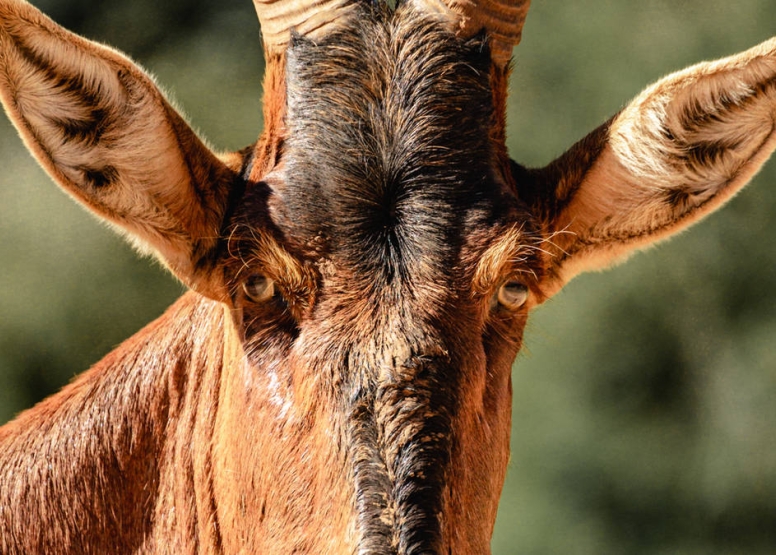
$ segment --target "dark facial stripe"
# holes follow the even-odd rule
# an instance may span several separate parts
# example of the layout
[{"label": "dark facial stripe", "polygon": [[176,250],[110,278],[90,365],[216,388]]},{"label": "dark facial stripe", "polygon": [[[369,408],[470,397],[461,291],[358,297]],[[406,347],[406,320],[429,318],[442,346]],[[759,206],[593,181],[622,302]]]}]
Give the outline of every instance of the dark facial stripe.
[{"label": "dark facial stripe", "polygon": [[394,522],[395,508],[390,493],[392,488],[385,462],[379,447],[379,436],[374,416],[374,399],[367,397],[355,401],[348,419],[349,455],[352,462],[356,501],[357,523],[359,534],[358,555],[390,555],[396,553],[396,545],[394,539]]},{"label": "dark facial stripe", "polygon": [[[393,378],[362,386],[351,401],[346,424],[348,452],[355,491],[359,539],[357,552],[361,555],[416,555],[440,552],[443,537],[441,517],[444,511],[444,500],[447,489],[447,473],[450,465],[453,433],[452,424],[456,403],[457,372],[444,353],[437,356],[418,356],[397,364],[389,373]],[[374,368],[353,370],[355,376],[377,376]]]},{"label": "dark facial stripe", "polygon": [[[409,322],[422,297],[432,308],[434,295],[447,295],[450,266],[457,263],[467,229],[482,213],[494,218],[501,189],[492,169],[494,155],[489,137],[493,113],[489,54],[481,42],[463,43],[432,19],[426,19],[407,10],[390,13],[366,8],[352,27],[318,42],[296,39],[288,50],[286,140],[273,217],[283,234],[302,246],[323,238],[327,262],[353,276],[347,289],[376,300],[375,318],[396,323],[393,333],[365,348],[341,373],[347,394],[344,427],[356,502],[359,555],[415,555],[439,553],[444,542],[442,517],[448,486],[459,375],[439,348],[412,351],[432,355],[394,361],[390,352],[408,352],[393,343],[405,341],[412,347],[429,343],[416,322]],[[415,305],[403,304],[401,299],[415,299]]]},{"label": "dark facial stripe", "polygon": [[408,555],[439,553],[442,536],[442,524],[439,518],[444,509],[443,504],[449,466],[452,435],[452,412],[455,406],[451,386],[456,380],[450,368],[420,362],[412,371],[412,379],[383,387],[378,392],[375,403],[378,426],[381,432],[383,452],[392,481],[391,496],[395,507],[394,530],[399,554]]},{"label": "dark facial stripe", "polygon": [[415,555],[440,552],[443,538],[441,516],[444,512],[453,435],[452,422],[456,409],[457,371],[445,352],[438,348],[428,347],[429,356],[413,356],[407,361],[394,360],[379,362],[371,349],[351,359],[360,360],[345,373],[350,384],[345,389],[355,392],[347,405],[345,422],[347,453],[354,488],[358,537],[358,553],[372,555]]}]

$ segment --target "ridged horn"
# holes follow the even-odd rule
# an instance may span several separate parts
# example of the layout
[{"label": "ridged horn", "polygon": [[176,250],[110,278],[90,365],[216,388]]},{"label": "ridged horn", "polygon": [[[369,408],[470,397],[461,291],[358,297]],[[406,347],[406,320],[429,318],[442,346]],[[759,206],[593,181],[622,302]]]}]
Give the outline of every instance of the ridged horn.
[{"label": "ridged horn", "polygon": [[470,38],[485,28],[488,37],[493,61],[502,67],[510,61],[513,47],[521,41],[522,29],[530,4],[530,0],[411,0],[418,10],[442,14],[448,17],[459,35],[464,38]]},{"label": "ridged horn", "polygon": [[269,53],[284,51],[290,39],[290,33],[292,29],[301,35],[314,39],[320,38],[330,33],[344,16],[353,11],[355,4],[352,0],[254,0],[255,8],[260,22],[265,50]]}]

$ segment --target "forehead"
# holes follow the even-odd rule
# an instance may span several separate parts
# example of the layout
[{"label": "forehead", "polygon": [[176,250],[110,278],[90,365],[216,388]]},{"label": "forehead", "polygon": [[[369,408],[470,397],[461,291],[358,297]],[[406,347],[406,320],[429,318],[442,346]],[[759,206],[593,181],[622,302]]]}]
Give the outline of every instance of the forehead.
[{"label": "forehead", "polygon": [[367,10],[334,36],[317,43],[297,38],[288,50],[286,136],[273,202],[273,217],[285,235],[297,243],[322,245],[329,258],[339,265],[372,276],[418,275],[419,269],[448,269],[471,233],[494,225],[507,214],[506,188],[494,170],[494,155],[489,135],[493,117],[489,54],[480,41],[462,42],[435,20],[400,10],[394,13]]}]

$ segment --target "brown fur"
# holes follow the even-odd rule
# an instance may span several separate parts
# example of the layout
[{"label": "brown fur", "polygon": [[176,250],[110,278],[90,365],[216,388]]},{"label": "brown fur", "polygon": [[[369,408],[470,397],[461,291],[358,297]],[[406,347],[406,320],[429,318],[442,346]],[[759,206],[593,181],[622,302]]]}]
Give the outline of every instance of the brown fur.
[{"label": "brown fur", "polygon": [[[263,135],[254,147],[217,157],[189,129],[145,74],[118,53],[69,34],[21,0],[0,0],[0,99],[32,152],[64,189],[152,250],[192,289],[166,313],[62,391],[0,429],[0,552],[5,553],[297,553],[364,554],[487,553],[509,455],[511,370],[530,308],[541,303],[578,272],[605,264],[681,228],[722,203],[748,180],[775,147],[775,40],[727,60],[700,65],[662,80],[546,169],[530,171],[510,161],[505,146],[508,35],[519,37],[520,25],[471,30],[477,16],[462,23],[417,1],[395,9],[347,2],[329,14],[281,7],[313,30],[293,37],[281,24],[267,48]],[[500,303],[499,291],[507,282],[528,288],[524,306]]]}]

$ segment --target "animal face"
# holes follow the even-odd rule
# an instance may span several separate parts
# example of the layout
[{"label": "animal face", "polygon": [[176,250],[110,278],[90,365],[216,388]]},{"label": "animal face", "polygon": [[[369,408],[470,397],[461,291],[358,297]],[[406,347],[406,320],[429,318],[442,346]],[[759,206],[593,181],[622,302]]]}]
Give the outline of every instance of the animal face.
[{"label": "animal face", "polygon": [[[67,191],[157,255],[193,292],[167,318],[159,344],[132,342],[73,389],[91,384],[111,361],[136,360],[148,383],[167,383],[168,416],[175,438],[146,437],[156,451],[145,469],[161,487],[154,520],[143,506],[132,508],[132,522],[159,545],[189,545],[191,527],[168,506],[195,508],[211,541],[229,551],[414,553],[487,552],[508,459],[511,397],[510,367],[520,346],[528,310],[551,296],[578,273],[607,265],[690,224],[725,201],[746,183],[773,150],[774,40],[719,62],[702,64],[663,79],[549,166],[532,170],[508,159],[505,142],[505,107],[511,47],[519,40],[526,3],[459,6],[413,1],[392,9],[355,1],[326,10],[279,3],[271,9],[257,1],[267,56],[265,131],[257,144],[230,156],[211,153],[141,70],[115,51],[70,35],[22,1],[0,2],[0,93],[9,115],[40,162]],[[180,483],[170,473],[177,462],[191,471],[191,486],[164,497]],[[157,462],[168,450],[181,460]],[[135,484],[109,490],[119,497]]]},{"label": "animal face", "polygon": [[[235,210],[223,253],[237,326],[254,373],[261,376],[274,369],[259,387],[279,386],[279,411],[316,413],[313,402],[324,397],[340,409],[331,415],[331,431],[349,459],[358,461],[350,471],[359,486],[358,512],[373,543],[386,536],[435,550],[460,519],[441,522],[437,515],[450,511],[463,515],[465,505],[475,503],[492,521],[505,467],[511,399],[510,368],[520,342],[532,296],[538,294],[544,261],[540,258],[542,238],[526,205],[518,197],[511,174],[503,174],[491,133],[498,120],[494,113],[489,51],[481,38],[463,41],[434,22],[407,10],[396,13],[366,10],[353,25],[322,41],[296,39],[288,49],[286,137],[279,148],[277,165],[258,182],[248,181]],[[450,488],[450,474],[458,470],[488,478],[459,489]]]}]

